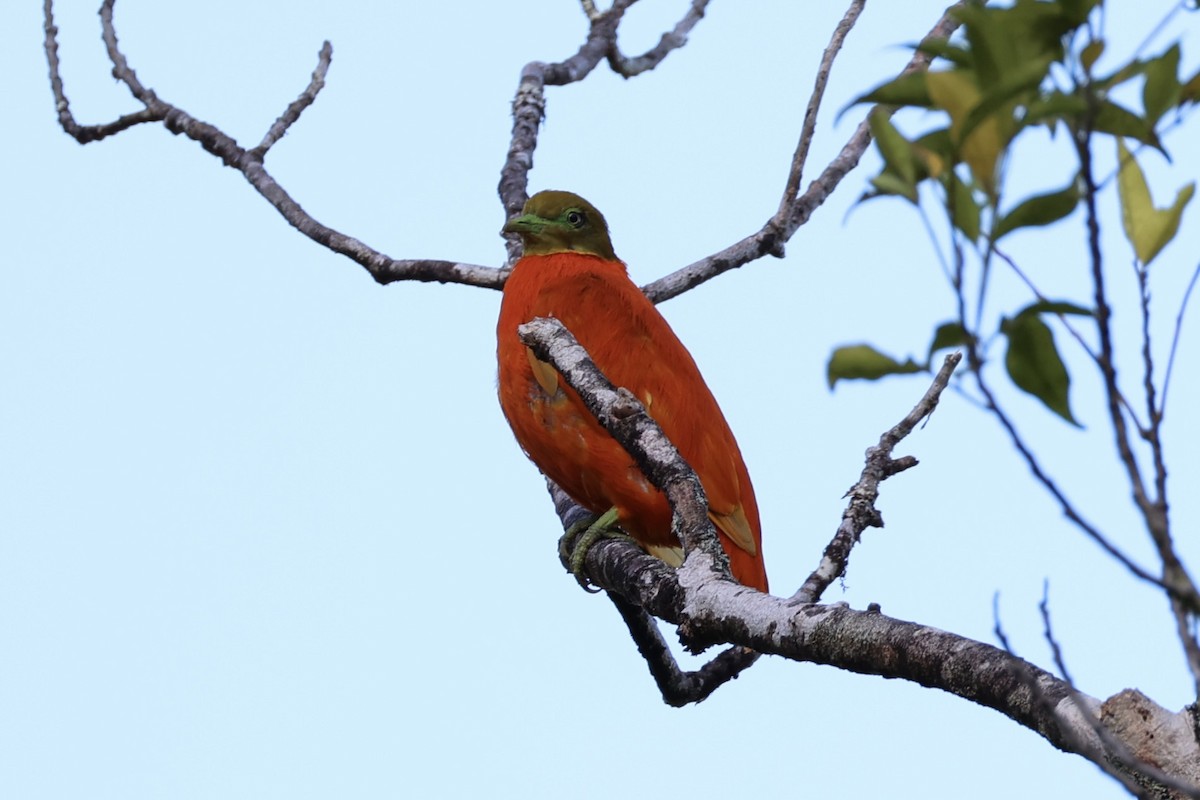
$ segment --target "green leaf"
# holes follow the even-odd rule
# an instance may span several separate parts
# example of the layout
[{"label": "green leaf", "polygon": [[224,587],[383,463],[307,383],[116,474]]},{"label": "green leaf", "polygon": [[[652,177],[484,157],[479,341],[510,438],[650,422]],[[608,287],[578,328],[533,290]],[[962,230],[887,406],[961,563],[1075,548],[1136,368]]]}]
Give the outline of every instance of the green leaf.
[{"label": "green leaf", "polygon": [[969,50],[949,43],[948,39],[936,38],[931,38],[914,45],[910,45],[915,51],[924,53],[936,58],[942,58],[958,66],[969,68],[972,64],[972,57]]},{"label": "green leaf", "polygon": [[1090,42],[1083,49],[1080,54],[1080,62],[1086,73],[1090,75],[1093,67],[1095,63],[1103,53],[1105,49],[1105,42],[1101,38]]},{"label": "green leaf", "polygon": [[1179,103],[1181,106],[1186,103],[1193,103],[1200,102],[1200,70],[1182,85]]},{"label": "green leaf", "polygon": [[914,204],[918,204],[918,197],[915,186],[905,181],[893,172],[885,171],[870,179],[870,183],[875,187],[876,192],[865,195],[862,199],[866,200],[881,196],[899,196],[905,198]]},{"label": "green leaf", "polygon": [[1144,173],[1122,140],[1118,137],[1118,188],[1124,232],[1133,247],[1137,259],[1143,266],[1147,266],[1174,237],[1178,231],[1183,211],[1195,192],[1195,183],[1189,183],[1178,192],[1172,207],[1165,209],[1158,209],[1154,207]]},{"label": "green leaf", "polygon": [[903,75],[857,98],[850,103],[851,106],[866,102],[903,107],[912,106],[927,108],[932,104],[925,84],[923,72],[918,71]]},{"label": "green leaf", "polygon": [[838,347],[832,354],[829,361],[827,371],[829,388],[833,388],[838,380],[858,379],[875,380],[888,375],[916,373],[922,371],[922,367],[911,360],[901,363],[866,344]]},{"label": "green leaf", "polygon": [[914,185],[913,193],[915,194],[915,183],[917,179],[917,166],[910,143],[892,124],[886,114],[877,110],[869,115],[870,129],[889,172],[893,172],[906,183]]},{"label": "green leaf", "polygon": [[1005,362],[1008,373],[1017,387],[1040,400],[1045,406],[1073,425],[1078,425],[1070,410],[1069,403],[1070,378],[1057,350],[1051,330],[1036,313],[1021,313],[1012,319],[1001,321],[1001,331],[1009,338]]},{"label": "green leaf", "polygon": [[1017,316],[1028,314],[1052,313],[1058,315],[1072,315],[1093,316],[1093,310],[1067,301],[1058,301],[1042,300],[1031,304],[1020,311]]},{"label": "green leaf", "polygon": [[929,358],[931,359],[934,353],[943,349],[968,345],[974,340],[971,335],[959,322],[949,322],[939,325],[935,331],[934,336],[929,348]]},{"label": "green leaf", "polygon": [[977,241],[980,235],[981,215],[981,207],[970,188],[958,176],[955,172],[949,171],[946,178],[943,182],[947,193],[954,226],[960,230],[971,242]]},{"label": "green leaf", "polygon": [[1182,89],[1178,77],[1178,69],[1180,57],[1179,45],[1175,44],[1160,56],[1147,62],[1143,90],[1143,105],[1147,119],[1152,127],[1163,115],[1168,110],[1178,103]]},{"label": "green leaf", "polygon": [[949,128],[940,128],[925,134],[912,143],[914,157],[918,159],[922,165],[926,175],[939,177],[956,162],[955,148],[950,136]]},{"label": "green leaf", "polygon": [[1099,4],[1101,0],[1060,0],[1059,4],[1063,11],[1066,19],[1071,23],[1076,26],[1084,24],[1094,8]]},{"label": "green leaf", "polygon": [[1039,2],[1035,0],[1018,0],[1007,7],[971,3],[956,7],[953,13],[964,23],[964,31],[982,87],[987,89],[1005,80],[1008,75],[1032,62],[1046,59],[1057,61],[1063,58],[1062,42],[1066,33],[1081,24],[1069,14],[1065,14],[1061,3]]},{"label": "green leaf", "polygon": [[1146,69],[1146,62],[1135,59],[1123,65],[1110,75],[1097,78],[1093,81],[1093,86],[1096,90],[1111,93],[1112,89],[1144,73]]},{"label": "green leaf", "polygon": [[1108,133],[1118,137],[1125,136],[1149,145],[1165,153],[1153,129],[1145,119],[1110,101],[1105,101],[1100,106],[1092,122],[1093,130]]},{"label": "green leaf", "polygon": [[1059,121],[1079,116],[1085,113],[1088,108],[1087,102],[1082,96],[1055,91],[1044,95],[1032,101],[1026,108],[1026,112],[1022,122],[1023,127],[1047,122],[1051,123],[1051,127]]},{"label": "green leaf", "polygon": [[1021,227],[1044,226],[1064,218],[1074,210],[1079,200],[1079,193],[1074,180],[1069,186],[1059,191],[1035,196],[1025,199],[997,222],[993,238],[997,241],[1008,233]]},{"label": "green leaf", "polygon": [[[1012,109],[1004,109],[1004,105],[1010,105],[1022,99],[1021,95],[1030,95],[1041,83],[1045,78],[1053,61],[1048,57],[1028,62],[1020,67],[1005,74],[1001,80],[992,86],[987,88],[979,102],[966,117],[957,134],[963,140],[980,124],[994,114],[1012,115]],[[1011,124],[1004,127],[1012,129]]]}]

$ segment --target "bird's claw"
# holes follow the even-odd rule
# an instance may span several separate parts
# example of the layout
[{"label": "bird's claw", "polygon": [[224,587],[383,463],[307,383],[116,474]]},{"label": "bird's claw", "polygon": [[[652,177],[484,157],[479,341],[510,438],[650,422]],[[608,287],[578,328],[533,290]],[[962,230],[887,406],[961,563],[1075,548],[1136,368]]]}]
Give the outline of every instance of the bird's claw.
[{"label": "bird's claw", "polygon": [[584,590],[595,594],[601,590],[591,584],[584,570],[585,560],[589,550],[599,539],[614,538],[633,540],[620,530],[617,524],[618,516],[616,508],[613,508],[598,517],[582,520],[570,526],[559,541],[560,558]]}]

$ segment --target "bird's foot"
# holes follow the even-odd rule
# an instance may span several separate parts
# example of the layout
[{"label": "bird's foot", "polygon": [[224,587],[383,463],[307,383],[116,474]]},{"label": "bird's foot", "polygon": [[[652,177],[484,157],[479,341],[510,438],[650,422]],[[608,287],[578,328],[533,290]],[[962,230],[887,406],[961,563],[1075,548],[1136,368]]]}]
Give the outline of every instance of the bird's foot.
[{"label": "bird's foot", "polygon": [[618,513],[615,506],[598,517],[582,520],[570,526],[559,541],[560,557],[581,586],[587,591],[593,593],[598,592],[599,588],[593,588],[584,572],[584,564],[588,550],[600,539],[624,539],[633,542],[634,540],[618,528]]}]

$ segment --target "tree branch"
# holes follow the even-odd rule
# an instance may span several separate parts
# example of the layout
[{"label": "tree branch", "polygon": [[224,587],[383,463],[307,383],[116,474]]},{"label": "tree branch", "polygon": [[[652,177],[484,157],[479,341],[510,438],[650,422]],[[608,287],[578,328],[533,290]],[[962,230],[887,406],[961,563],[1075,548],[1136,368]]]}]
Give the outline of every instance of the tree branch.
[{"label": "tree branch", "polygon": [[[1176,628],[1193,680],[1195,696],[1200,697],[1200,646],[1191,623],[1200,612],[1200,592],[1176,552],[1171,534],[1166,495],[1166,470],[1158,431],[1161,421],[1156,408],[1147,330],[1143,344],[1149,413],[1149,440],[1154,464],[1154,497],[1150,496],[1135,455],[1119,400],[1115,354],[1110,323],[1111,311],[1108,305],[1103,270],[1096,196],[1098,191],[1094,175],[1090,146],[1092,131],[1089,122],[1082,130],[1075,132],[1074,140],[1084,184],[1085,219],[1096,310],[1096,322],[1100,346],[1100,367],[1107,401],[1107,409],[1119,460],[1125,468],[1134,502],[1142,516],[1148,533],[1160,559],[1163,583],[1176,623]],[[1144,283],[1140,283],[1143,314],[1148,318],[1147,297]]]},{"label": "tree branch", "polygon": [[[529,61],[522,69],[512,106],[513,126],[507,155],[501,170],[498,191],[507,220],[519,213],[528,197],[528,176],[533,166],[540,126],[546,110],[545,86],[560,86],[584,80],[606,56],[614,70],[628,78],[653,68],[674,50],[686,45],[686,35],[701,17],[708,0],[693,0],[692,8],[670,33],[664,35],[658,46],[637,59],[627,75],[616,65],[621,63],[617,40],[617,32],[625,11],[634,0],[617,0],[608,11],[599,12],[592,0],[583,0],[582,7],[590,23],[588,36],[575,54],[562,62]],[[520,256],[520,238],[511,234],[506,236],[506,247],[510,265]]]},{"label": "tree branch", "polygon": [[722,685],[738,676],[757,661],[759,654],[747,648],[735,646],[727,648],[698,670],[685,672],[679,668],[677,661],[664,640],[653,617],[640,607],[631,603],[618,594],[610,591],[606,593],[615,606],[629,630],[640,653],[646,662],[666,704],[676,707],[703,701]]},{"label": "tree branch", "polygon": [[918,464],[911,456],[893,460],[891,454],[898,443],[914,430],[918,423],[932,414],[955,369],[961,360],[961,353],[954,353],[947,356],[929,389],[907,416],[880,437],[879,443],[867,450],[866,463],[858,481],[847,494],[851,498],[837,531],[823,554],[821,562],[791,599],[793,603],[813,603],[818,601],[827,587],[845,574],[851,551],[867,527],[883,527],[883,520],[875,506],[880,484],[889,477]]},{"label": "tree branch", "polygon": [[630,58],[623,56],[615,39],[608,53],[608,62],[612,70],[617,74],[628,79],[655,68],[674,50],[683,47],[687,42],[687,37],[691,30],[703,17],[709,0],[692,0],[687,12],[671,31],[664,33],[655,47],[640,56]]},{"label": "tree branch", "polygon": [[1182,329],[1183,321],[1190,298],[1200,277],[1200,263],[1198,263],[1192,274],[1180,304],[1179,310],[1176,317],[1171,346],[1164,378],[1162,394],[1158,411],[1160,415],[1165,413],[1169,389]]},{"label": "tree branch", "polygon": [[782,228],[799,193],[804,167],[815,130],[817,117],[834,59],[864,8],[866,0],[854,0],[836,27],[829,43],[823,53],[806,111],[792,164],[778,210],[772,221],[777,228]]},{"label": "tree branch", "polygon": [[142,84],[120,49],[113,19],[114,0],[104,0],[100,11],[103,39],[114,67],[113,73],[145,107],[142,111],[125,115],[110,123],[88,126],[80,126],[70,112],[59,69],[57,33],[53,20],[51,0],[44,3],[46,41],[45,46],[60,124],[66,132],[82,144],[102,139],[140,123],[158,121],[174,134],[182,134],[238,172],[296,229],[314,241],[360,264],[381,284],[402,280],[454,283],[499,289],[508,272],[496,268],[441,260],[425,259],[397,260],[384,255],[356,239],[324,225],[309,215],[265,169],[261,158],[273,143],[312,101],[323,82],[331,50],[327,43],[308,89],[270,129],[257,149],[247,150],[217,127],[194,118],[178,107],[162,99]]},{"label": "tree branch", "polygon": [[[1116,756],[1097,733],[1102,702],[1075,691],[1068,683],[1004,650],[932,627],[888,617],[877,610],[858,611],[843,604],[795,606],[791,601],[765,595],[719,580],[690,581],[686,566],[675,572],[627,541],[603,540],[589,551],[585,564],[592,581],[666,621],[686,627],[694,642],[729,643],[800,662],[826,665],[856,673],[906,680],[926,687],[938,689],[999,712],[1043,737],[1057,748],[1083,756],[1094,763],[1108,762]],[[1156,729],[1187,730],[1188,714],[1173,714],[1142,698]],[[1194,741],[1176,737],[1171,746],[1172,764],[1179,768],[1200,756]],[[1168,780],[1187,787],[1188,772],[1167,773]],[[1146,759],[1124,761],[1133,766]],[[1116,739],[1124,743],[1128,732]]]},{"label": "tree branch", "polygon": [[332,55],[332,44],[325,40],[318,56],[318,64],[313,73],[310,83],[297,99],[290,104],[270,128],[258,146],[249,151],[254,158],[262,160],[270,148],[286,134],[288,128],[298,120],[302,112],[316,100],[316,96],[324,86]]},{"label": "tree branch", "polygon": [[[683,293],[721,274],[767,255],[783,257],[785,244],[837,187],[845,176],[856,167],[871,140],[868,124],[863,120],[839,153],[810,185],[806,191],[777,212],[756,232],[714,254],[697,261],[642,287],[653,302],[659,303]],[[948,9],[924,38],[947,38],[960,25],[952,12],[966,0],[962,0]],[[918,49],[901,73],[926,68],[932,57]],[[797,153],[805,146],[803,136]],[[796,170],[797,156],[793,157],[793,170]],[[824,89],[819,84],[813,95]],[[801,170],[803,166],[803,156],[799,157]]]},{"label": "tree branch", "polygon": [[53,21],[52,0],[44,0],[44,30],[45,34],[44,47],[49,68],[49,77],[59,122],[64,131],[74,138],[81,144],[85,144],[100,140],[142,123],[160,121],[164,118],[158,110],[147,108],[140,111],[124,115],[113,122],[95,125],[80,125],[71,112],[61,76],[57,39],[58,30]]}]

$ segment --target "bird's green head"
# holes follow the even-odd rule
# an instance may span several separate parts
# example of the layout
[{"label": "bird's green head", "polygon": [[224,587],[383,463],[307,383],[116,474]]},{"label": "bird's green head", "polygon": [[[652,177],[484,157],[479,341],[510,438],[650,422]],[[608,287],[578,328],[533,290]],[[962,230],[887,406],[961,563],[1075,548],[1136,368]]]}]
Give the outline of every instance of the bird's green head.
[{"label": "bird's green head", "polygon": [[521,215],[509,220],[502,231],[520,235],[523,241],[525,255],[543,255],[559,252],[574,252],[592,254],[608,260],[617,261],[609,236],[607,224],[602,214],[592,205],[577,195],[565,191],[546,190],[538,193],[529,198],[525,204]]}]

